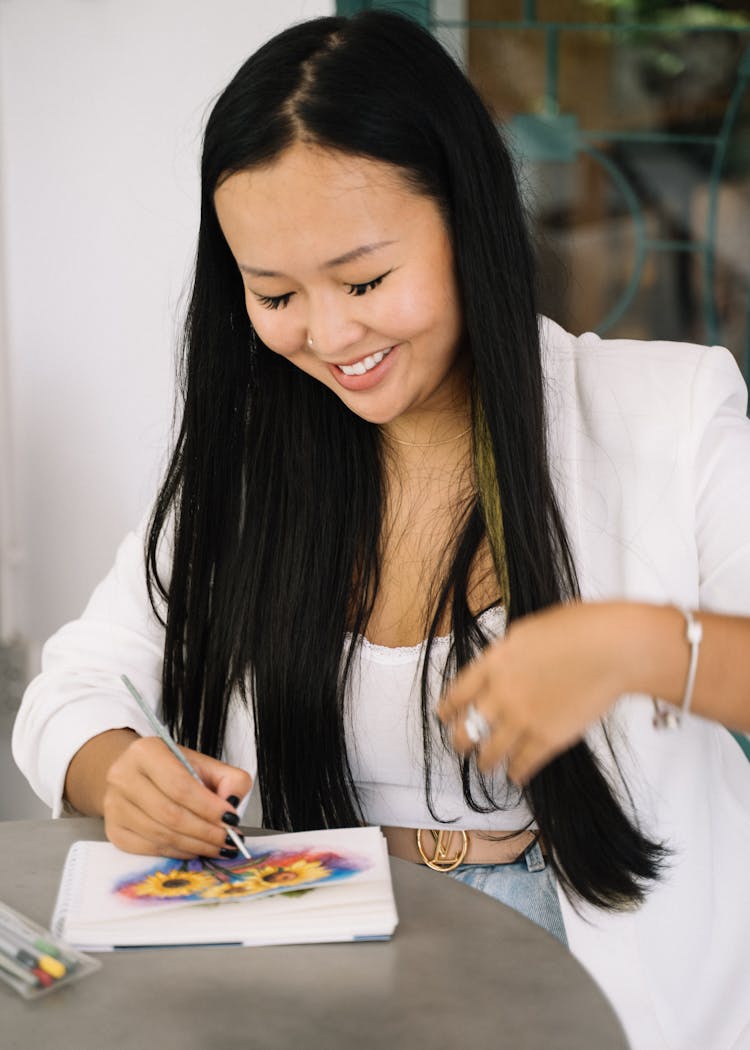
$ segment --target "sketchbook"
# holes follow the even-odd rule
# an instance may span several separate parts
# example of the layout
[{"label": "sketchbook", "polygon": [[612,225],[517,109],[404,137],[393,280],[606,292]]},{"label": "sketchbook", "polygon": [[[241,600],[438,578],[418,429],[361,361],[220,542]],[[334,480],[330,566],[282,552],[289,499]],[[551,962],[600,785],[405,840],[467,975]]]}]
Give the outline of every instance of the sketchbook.
[{"label": "sketchbook", "polygon": [[50,928],[56,935],[87,951],[194,945],[270,945],[389,939],[398,923],[385,839],[378,827],[364,827],[271,835],[244,840],[251,859],[197,859],[186,861],[124,853],[108,842],[78,841],[71,846],[66,859]]}]

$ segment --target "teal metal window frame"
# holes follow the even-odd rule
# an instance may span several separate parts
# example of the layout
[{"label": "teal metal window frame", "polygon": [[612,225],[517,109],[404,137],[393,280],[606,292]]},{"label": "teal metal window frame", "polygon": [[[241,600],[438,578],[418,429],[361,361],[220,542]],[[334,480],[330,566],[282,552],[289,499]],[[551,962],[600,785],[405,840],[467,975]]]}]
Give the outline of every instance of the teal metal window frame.
[{"label": "teal metal window frame", "polygon": [[390,9],[409,16],[424,26],[430,26],[432,20],[430,0],[337,0],[336,7],[336,14],[349,16],[364,10],[377,9]]},{"label": "teal metal window frame", "polygon": [[[635,253],[631,277],[619,298],[595,329],[603,335],[623,317],[635,298],[649,253],[692,253],[701,260],[703,275],[702,311],[707,343],[723,342],[715,294],[716,248],[718,229],[719,192],[733,131],[739,119],[742,103],[750,87],[750,26],[734,25],[730,30],[748,41],[737,70],[737,79],[719,131],[711,136],[662,132],[636,132],[580,129],[575,113],[562,113],[559,108],[558,47],[560,32],[581,31],[626,34],[704,33],[727,32],[727,23],[720,20],[690,27],[679,22],[659,21],[572,22],[538,20],[535,0],[522,0],[520,18],[513,20],[456,20],[433,16],[431,0],[337,0],[337,12],[349,15],[368,9],[391,9],[408,15],[432,30],[481,29],[533,30],[544,34],[546,62],[544,101],[540,112],[517,114],[509,124],[510,140],[522,160],[572,160],[583,152],[603,167],[623,198],[632,220],[635,234]],[[626,176],[599,145],[626,141],[712,147],[713,155],[708,185],[708,208],[703,236],[677,240],[648,238],[639,198]],[[747,323],[741,364],[746,378],[750,379],[750,277],[747,292]]]}]

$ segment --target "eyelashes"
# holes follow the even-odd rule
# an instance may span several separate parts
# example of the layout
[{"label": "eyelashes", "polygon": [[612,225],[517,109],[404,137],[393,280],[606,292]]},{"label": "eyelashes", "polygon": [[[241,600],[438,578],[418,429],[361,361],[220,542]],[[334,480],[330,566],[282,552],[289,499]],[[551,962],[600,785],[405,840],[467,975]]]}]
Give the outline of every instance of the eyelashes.
[{"label": "eyelashes", "polygon": [[260,304],[268,309],[276,310],[280,308],[286,308],[293,293],[287,293],[283,295],[275,297],[261,296],[254,293]]},{"label": "eyelashes", "polygon": [[362,296],[368,291],[373,290],[381,284],[390,271],[389,271],[368,282],[361,284],[348,285],[348,294],[356,296]]},{"label": "eyelashes", "polygon": [[[377,288],[392,271],[390,270],[367,282],[356,284],[347,284],[347,294],[357,297],[363,296],[368,292]],[[254,293],[259,303],[266,308],[272,310],[285,309],[294,293],[290,292],[279,296],[262,296]]]}]

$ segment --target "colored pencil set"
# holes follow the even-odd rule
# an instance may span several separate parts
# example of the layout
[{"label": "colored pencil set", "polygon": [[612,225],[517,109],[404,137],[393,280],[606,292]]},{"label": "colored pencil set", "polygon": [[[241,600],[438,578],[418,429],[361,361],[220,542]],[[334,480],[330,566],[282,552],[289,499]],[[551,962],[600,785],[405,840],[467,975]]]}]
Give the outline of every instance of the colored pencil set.
[{"label": "colored pencil set", "polygon": [[89,974],[100,968],[100,963],[57,938],[50,932],[0,901],[0,978],[26,998],[35,998]]}]

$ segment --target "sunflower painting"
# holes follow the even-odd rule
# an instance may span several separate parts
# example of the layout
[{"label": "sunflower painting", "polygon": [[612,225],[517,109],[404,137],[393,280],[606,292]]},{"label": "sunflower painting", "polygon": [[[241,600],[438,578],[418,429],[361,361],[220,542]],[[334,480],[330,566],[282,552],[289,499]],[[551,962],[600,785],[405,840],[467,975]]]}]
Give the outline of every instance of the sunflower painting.
[{"label": "sunflower painting", "polygon": [[369,865],[363,859],[329,851],[310,848],[293,851],[256,851],[250,859],[240,858],[230,860],[202,858],[187,861],[164,858],[156,865],[117,881],[113,891],[117,896],[142,903],[188,902],[219,903],[306,889],[353,875]]}]

